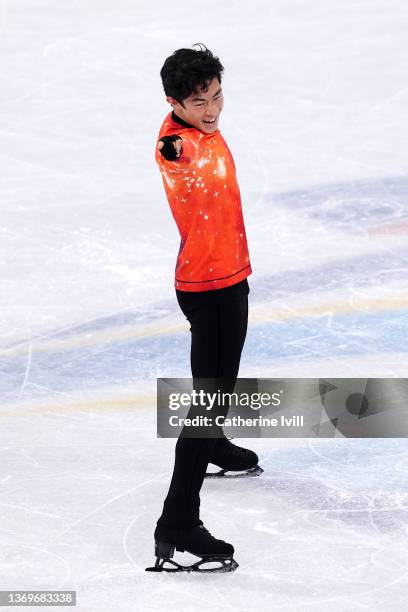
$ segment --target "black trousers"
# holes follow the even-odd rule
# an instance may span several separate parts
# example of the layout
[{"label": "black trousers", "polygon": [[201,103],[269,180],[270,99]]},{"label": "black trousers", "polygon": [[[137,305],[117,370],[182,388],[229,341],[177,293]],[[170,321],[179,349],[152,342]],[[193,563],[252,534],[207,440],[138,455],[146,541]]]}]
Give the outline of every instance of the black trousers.
[{"label": "black trousers", "polygon": [[[212,379],[217,388],[223,392],[232,392],[238,376],[241,355],[247,333],[249,284],[246,278],[240,282],[225,288],[200,292],[188,292],[176,290],[177,300],[182,311],[191,325],[191,366],[194,389],[202,388],[203,381],[198,379]],[[169,489],[158,524],[179,528],[188,528],[199,524],[200,491],[208,464],[219,438],[193,438],[183,437],[183,431],[176,443],[174,469]],[[225,417],[229,406],[221,409]]]}]

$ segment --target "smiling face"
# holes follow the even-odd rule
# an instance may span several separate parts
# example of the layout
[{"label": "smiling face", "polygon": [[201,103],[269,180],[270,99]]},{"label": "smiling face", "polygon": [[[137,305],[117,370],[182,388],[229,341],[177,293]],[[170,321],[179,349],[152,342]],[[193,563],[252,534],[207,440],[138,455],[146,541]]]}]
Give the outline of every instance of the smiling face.
[{"label": "smiling face", "polygon": [[172,97],[167,97],[167,101],[172,105],[176,115],[185,121],[201,131],[208,134],[215,132],[218,128],[219,116],[223,107],[223,95],[221,85],[218,78],[213,78],[209,84],[206,93],[201,90],[195,92],[185,99],[180,103]]}]

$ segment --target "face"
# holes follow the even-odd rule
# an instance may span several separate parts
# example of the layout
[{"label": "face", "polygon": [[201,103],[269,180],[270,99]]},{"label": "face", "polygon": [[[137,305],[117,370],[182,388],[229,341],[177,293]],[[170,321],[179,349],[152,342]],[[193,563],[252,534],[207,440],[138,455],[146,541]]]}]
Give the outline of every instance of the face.
[{"label": "face", "polygon": [[184,106],[171,97],[167,97],[167,101],[172,105],[175,113],[179,117],[203,132],[209,134],[215,132],[218,128],[219,117],[223,107],[223,95],[220,82],[216,77],[209,84],[207,92],[200,90],[195,92],[189,97],[183,100]]}]

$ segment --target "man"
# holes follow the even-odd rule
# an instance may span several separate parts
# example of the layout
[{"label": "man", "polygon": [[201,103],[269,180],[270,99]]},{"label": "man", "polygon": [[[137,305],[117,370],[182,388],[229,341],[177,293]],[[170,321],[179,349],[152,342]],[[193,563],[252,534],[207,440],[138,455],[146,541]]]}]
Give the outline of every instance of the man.
[{"label": "man", "polygon": [[[179,49],[167,58],[160,72],[167,100],[174,110],[166,116],[160,129],[156,157],[171,210],[182,237],[175,272],[175,288],[179,306],[191,325],[191,367],[195,389],[203,384],[202,379],[214,382],[217,390],[232,393],[238,373],[241,354],[247,332],[249,288],[247,278],[252,273],[249,256],[240,197],[233,158],[218,128],[220,114],[223,108],[223,94],[221,83],[223,68],[218,58],[203,46],[199,49]],[[259,474],[258,458],[254,452],[235,446],[219,431],[217,437],[193,438],[185,428],[177,441],[173,475],[167,497],[155,531],[156,551],[156,571],[165,570],[164,562],[169,562],[178,570],[198,570],[205,561],[216,560],[222,564],[215,571],[230,571],[238,567],[232,557],[234,550],[232,545],[214,538],[205,528],[199,517],[200,493],[208,462],[227,470],[248,470]],[[171,561],[175,548],[199,556],[202,560],[187,568]],[[219,414],[226,415],[228,408],[219,408]]]}]

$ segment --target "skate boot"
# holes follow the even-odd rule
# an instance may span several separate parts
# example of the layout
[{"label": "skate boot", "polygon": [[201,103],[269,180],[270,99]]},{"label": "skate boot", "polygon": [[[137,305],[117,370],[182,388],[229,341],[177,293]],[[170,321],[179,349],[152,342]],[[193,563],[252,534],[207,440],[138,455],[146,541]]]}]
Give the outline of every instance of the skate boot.
[{"label": "skate boot", "polygon": [[[189,529],[179,529],[158,525],[154,533],[156,562],[154,567],[146,568],[146,571],[163,572],[230,572],[235,570],[238,566],[237,562],[233,559],[234,547],[230,544],[213,537],[200,521],[198,525]],[[184,566],[172,560],[175,550],[181,552],[185,551],[199,557],[200,561],[188,566]],[[169,564],[169,567],[164,564]]]},{"label": "skate boot", "polygon": [[254,476],[258,476],[263,473],[263,469],[258,466],[258,457],[255,452],[235,445],[225,437],[217,440],[214,450],[209,462],[221,468],[219,472],[207,472],[205,478],[214,478],[225,477],[232,478]]}]

